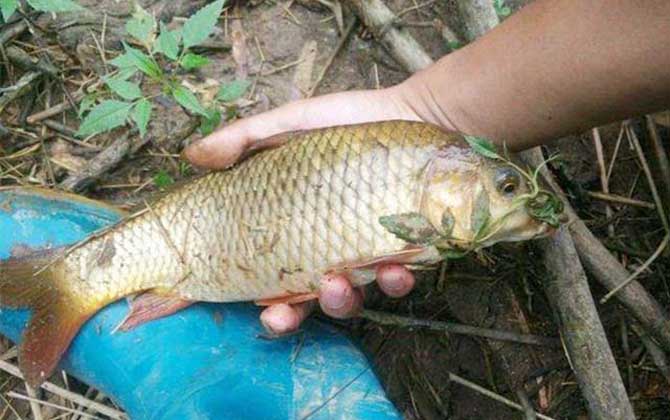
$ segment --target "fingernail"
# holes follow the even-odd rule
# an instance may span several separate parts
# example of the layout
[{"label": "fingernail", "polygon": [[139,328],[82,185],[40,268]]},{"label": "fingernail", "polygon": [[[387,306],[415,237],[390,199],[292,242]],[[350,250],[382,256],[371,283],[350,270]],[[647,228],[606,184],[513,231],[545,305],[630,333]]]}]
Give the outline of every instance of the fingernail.
[{"label": "fingernail", "polygon": [[340,309],[346,305],[352,298],[352,288],[344,287],[331,277],[326,277],[321,282],[320,300],[324,306],[333,309]]}]

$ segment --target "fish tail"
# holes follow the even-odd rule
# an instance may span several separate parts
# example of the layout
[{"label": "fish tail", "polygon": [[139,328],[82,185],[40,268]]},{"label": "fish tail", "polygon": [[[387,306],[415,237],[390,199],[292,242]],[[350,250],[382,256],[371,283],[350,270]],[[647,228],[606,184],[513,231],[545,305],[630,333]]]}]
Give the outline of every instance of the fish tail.
[{"label": "fish tail", "polygon": [[56,368],[59,361],[83,323],[95,313],[95,308],[87,304],[69,290],[64,261],[58,257],[59,250],[50,250],[35,253],[28,256],[0,261],[0,307],[25,308],[32,310],[31,318],[23,333],[19,348],[19,366],[28,384],[36,387],[46,380]]}]

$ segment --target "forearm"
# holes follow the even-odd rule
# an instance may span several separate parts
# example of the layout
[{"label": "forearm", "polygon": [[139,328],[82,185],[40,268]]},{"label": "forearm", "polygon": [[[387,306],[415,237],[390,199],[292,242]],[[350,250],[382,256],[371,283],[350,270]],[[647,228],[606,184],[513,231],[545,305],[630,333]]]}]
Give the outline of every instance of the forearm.
[{"label": "forearm", "polygon": [[472,44],[445,57],[429,68],[416,74],[399,86],[413,110],[423,119],[467,133],[485,136],[497,142],[505,142],[511,149],[522,149],[562,136],[602,124],[661,109],[670,106],[670,49],[666,48],[664,40],[670,39],[670,3],[666,0],[599,0],[583,1],[561,0],[537,0]]}]

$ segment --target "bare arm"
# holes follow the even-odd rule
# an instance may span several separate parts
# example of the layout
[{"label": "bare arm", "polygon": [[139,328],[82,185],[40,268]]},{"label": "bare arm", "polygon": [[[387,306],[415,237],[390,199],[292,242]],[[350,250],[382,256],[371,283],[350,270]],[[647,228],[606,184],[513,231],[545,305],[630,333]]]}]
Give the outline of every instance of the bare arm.
[{"label": "bare arm", "polygon": [[401,85],[402,95],[420,118],[462,131],[485,136],[497,141],[505,141],[515,149],[526,148],[561,136],[670,106],[670,51],[664,43],[670,36],[670,2],[663,0],[596,0],[584,1],[562,0],[538,0],[515,14],[479,40],[445,57],[429,68],[413,76]]},{"label": "bare arm", "polygon": [[[422,120],[440,125],[447,129],[488,137],[518,150],[605,123],[670,107],[670,50],[664,43],[670,36],[670,2],[666,0],[537,0],[477,41],[449,55],[398,85],[383,90],[343,92],[290,103],[266,113],[235,122],[188,148],[184,155],[196,165],[214,168],[223,168],[235,162],[243,152],[258,140],[281,132],[344,124],[393,119]],[[325,278],[320,291],[320,305],[327,314],[340,317],[350,316],[362,306],[362,292],[353,289],[345,277]],[[261,317],[268,329],[278,332],[294,330],[309,312],[310,304],[297,306],[280,305],[268,308]],[[382,267],[378,274],[379,285],[388,295],[399,297],[408,293],[414,284],[412,275],[402,266]]]}]

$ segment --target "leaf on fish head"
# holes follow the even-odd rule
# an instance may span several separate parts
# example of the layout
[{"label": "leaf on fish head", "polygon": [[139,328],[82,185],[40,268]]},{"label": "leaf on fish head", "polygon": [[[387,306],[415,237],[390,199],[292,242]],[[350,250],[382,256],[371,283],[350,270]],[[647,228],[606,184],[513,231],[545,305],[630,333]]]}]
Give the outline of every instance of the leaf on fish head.
[{"label": "leaf on fish head", "polygon": [[484,138],[470,135],[464,135],[465,139],[472,149],[477,153],[485,157],[492,159],[502,159],[500,155],[497,153],[496,148],[490,141]]},{"label": "leaf on fish head", "polygon": [[413,212],[379,217],[379,223],[390,232],[399,238],[411,244],[430,244],[439,238],[440,235],[430,222],[425,217],[419,213]]},{"label": "leaf on fish head", "polygon": [[443,236],[448,237],[452,234],[455,224],[455,219],[453,215],[449,209],[446,209],[442,216],[441,222],[442,232],[441,232]]},{"label": "leaf on fish head", "polygon": [[474,235],[475,241],[483,236],[484,236],[486,228],[491,217],[489,195],[485,190],[481,190],[477,195],[474,202],[471,215],[471,228]]},{"label": "leaf on fish head", "polygon": [[541,191],[534,197],[526,202],[526,207],[529,214],[535,219],[546,223],[555,228],[559,226],[562,220],[562,216],[564,208],[562,201],[555,195],[545,191]]}]

